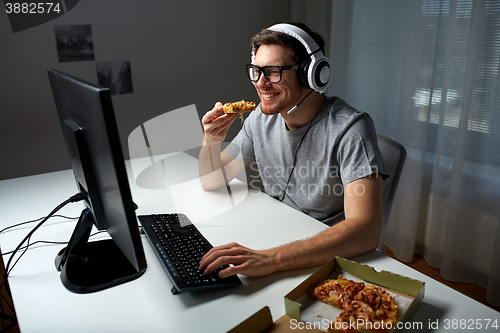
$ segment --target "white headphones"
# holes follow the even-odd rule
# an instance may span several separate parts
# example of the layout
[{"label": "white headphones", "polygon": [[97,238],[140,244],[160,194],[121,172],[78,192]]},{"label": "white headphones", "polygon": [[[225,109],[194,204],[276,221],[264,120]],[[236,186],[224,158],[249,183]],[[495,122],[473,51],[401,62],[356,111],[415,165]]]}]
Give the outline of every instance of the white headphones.
[{"label": "white headphones", "polygon": [[[310,58],[310,59],[298,65],[301,67],[297,70],[300,83],[306,88],[310,88],[321,93],[325,92],[330,81],[331,72],[329,59],[324,56],[322,51],[312,37],[303,30],[293,25],[281,23],[267,28],[269,30],[281,32],[291,36],[295,38],[303,44]],[[252,63],[254,62],[255,54],[255,50],[252,50]]]}]

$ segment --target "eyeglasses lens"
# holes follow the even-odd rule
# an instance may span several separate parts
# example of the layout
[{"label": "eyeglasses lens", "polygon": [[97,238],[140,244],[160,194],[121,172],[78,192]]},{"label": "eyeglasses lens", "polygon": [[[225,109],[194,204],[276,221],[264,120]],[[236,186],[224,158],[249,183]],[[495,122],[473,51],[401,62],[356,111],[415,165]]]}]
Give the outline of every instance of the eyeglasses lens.
[{"label": "eyeglasses lens", "polygon": [[258,81],[263,70],[265,76],[268,81],[272,83],[276,83],[280,81],[281,79],[281,72],[280,68],[276,66],[272,66],[260,68],[256,66],[250,65],[247,68],[250,80],[255,81],[253,82]]},{"label": "eyeglasses lens", "polygon": [[261,73],[259,69],[253,66],[248,66],[247,68],[249,77],[251,81],[257,81],[259,78]]},{"label": "eyeglasses lens", "polygon": [[268,67],[264,68],[264,74],[268,81],[272,83],[276,83],[280,81],[281,79],[281,73],[280,68],[276,67],[272,66],[274,67]]}]

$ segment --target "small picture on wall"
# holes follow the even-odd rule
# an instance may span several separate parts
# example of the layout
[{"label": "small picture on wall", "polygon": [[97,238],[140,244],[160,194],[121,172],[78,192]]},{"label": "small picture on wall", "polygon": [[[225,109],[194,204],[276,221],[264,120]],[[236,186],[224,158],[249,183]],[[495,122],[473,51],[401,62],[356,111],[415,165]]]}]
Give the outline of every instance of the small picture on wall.
[{"label": "small picture on wall", "polygon": [[94,51],[91,28],[91,25],[56,25],[54,27],[56,39],[57,51],[59,62],[84,61],[94,60]]},{"label": "small picture on wall", "polygon": [[109,88],[112,95],[123,94],[129,94],[133,92],[130,61],[105,61],[101,62],[96,62],[97,71],[98,77],[98,85]]}]

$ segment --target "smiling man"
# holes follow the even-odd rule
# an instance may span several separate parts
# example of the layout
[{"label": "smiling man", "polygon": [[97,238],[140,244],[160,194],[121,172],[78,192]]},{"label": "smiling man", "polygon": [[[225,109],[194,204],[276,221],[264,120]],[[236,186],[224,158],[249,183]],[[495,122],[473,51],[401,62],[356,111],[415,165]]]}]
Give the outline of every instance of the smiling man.
[{"label": "smiling man", "polygon": [[[367,113],[355,110],[338,97],[323,96],[330,78],[329,62],[324,56],[324,43],[322,37],[302,24],[277,24],[262,31],[251,39],[252,63],[246,66],[249,79],[253,82],[260,99],[257,109],[248,116],[240,132],[226,149],[221,152],[221,145],[238,114],[224,114],[220,102],[201,119],[206,137],[199,157],[200,173],[203,189],[212,190],[224,186],[252,162],[256,162],[266,193],[280,201],[331,226],[314,237],[271,249],[255,250],[236,243],[215,247],[204,256],[199,267],[208,274],[224,265],[233,264],[218,274],[222,277],[238,274],[261,276],[278,271],[304,268],[323,264],[334,256],[351,257],[377,248],[382,230],[382,202],[383,178],[388,174],[379,150],[373,122]],[[235,159],[241,151],[244,164]]]}]

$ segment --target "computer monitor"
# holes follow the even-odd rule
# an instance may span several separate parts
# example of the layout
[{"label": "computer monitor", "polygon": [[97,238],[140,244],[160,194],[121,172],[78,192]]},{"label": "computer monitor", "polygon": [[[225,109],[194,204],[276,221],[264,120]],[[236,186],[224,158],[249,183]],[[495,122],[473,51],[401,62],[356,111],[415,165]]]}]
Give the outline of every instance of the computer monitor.
[{"label": "computer monitor", "polygon": [[[135,211],[136,207],[132,199],[109,89],[101,87],[56,70],[50,69],[48,75],[77,186],[77,191],[86,191],[87,197],[84,201],[84,209],[66,248],[60,251],[55,260],[56,268],[61,271],[61,280],[67,289],[76,293],[88,293],[108,288],[137,278],[143,274],[147,266]],[[111,238],[97,241],[88,241],[93,224],[99,230],[106,230]]]}]

